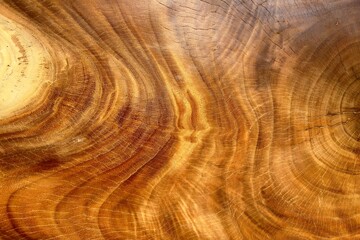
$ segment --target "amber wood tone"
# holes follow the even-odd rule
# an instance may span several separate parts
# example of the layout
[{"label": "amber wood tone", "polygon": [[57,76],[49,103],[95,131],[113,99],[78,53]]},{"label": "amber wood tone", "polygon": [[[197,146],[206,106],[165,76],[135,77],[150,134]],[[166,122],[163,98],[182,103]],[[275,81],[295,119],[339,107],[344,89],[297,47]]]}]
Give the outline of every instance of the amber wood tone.
[{"label": "amber wood tone", "polygon": [[262,240],[271,239],[299,240],[320,239],[360,239],[360,1],[356,0],[46,0],[0,0],[0,240],[44,239],[59,240],[138,239]]}]

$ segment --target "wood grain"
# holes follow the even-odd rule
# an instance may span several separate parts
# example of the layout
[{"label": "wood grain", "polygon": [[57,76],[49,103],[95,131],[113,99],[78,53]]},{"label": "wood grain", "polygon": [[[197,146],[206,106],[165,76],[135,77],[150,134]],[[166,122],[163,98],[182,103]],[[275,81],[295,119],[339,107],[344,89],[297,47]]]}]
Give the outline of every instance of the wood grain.
[{"label": "wood grain", "polygon": [[356,0],[80,0],[7,0],[1,0],[0,8],[0,239],[7,239],[295,239],[360,239],[360,2]]}]

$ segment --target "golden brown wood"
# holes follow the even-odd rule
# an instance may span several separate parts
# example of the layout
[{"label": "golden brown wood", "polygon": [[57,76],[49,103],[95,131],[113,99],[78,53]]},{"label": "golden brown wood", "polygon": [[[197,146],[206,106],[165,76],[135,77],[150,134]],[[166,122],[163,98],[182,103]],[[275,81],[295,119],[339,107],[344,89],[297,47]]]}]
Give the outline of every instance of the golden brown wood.
[{"label": "golden brown wood", "polygon": [[360,239],[360,2],[356,0],[75,0],[47,1],[9,0],[0,2],[0,235],[3,239],[281,239]]}]

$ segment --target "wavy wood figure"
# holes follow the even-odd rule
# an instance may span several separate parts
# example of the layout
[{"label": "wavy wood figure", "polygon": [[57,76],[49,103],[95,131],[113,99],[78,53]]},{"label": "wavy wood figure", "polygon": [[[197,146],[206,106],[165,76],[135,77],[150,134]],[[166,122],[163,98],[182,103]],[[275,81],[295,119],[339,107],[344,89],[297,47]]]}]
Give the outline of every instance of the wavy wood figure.
[{"label": "wavy wood figure", "polygon": [[66,240],[135,239],[265,240],[270,239],[302,240],[317,239],[360,239],[360,2],[355,0],[79,0],[0,0],[0,239],[9,240],[36,239]]}]

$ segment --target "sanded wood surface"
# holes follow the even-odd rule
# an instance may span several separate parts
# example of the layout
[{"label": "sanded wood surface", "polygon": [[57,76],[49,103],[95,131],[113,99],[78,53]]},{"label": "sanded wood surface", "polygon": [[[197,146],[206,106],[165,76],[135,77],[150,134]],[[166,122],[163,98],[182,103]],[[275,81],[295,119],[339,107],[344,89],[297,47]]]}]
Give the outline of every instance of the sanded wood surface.
[{"label": "sanded wood surface", "polygon": [[0,5],[0,238],[8,240],[27,239],[89,240],[106,239],[245,239],[360,239],[360,0],[60,0],[37,1],[29,0],[1,0]]}]

